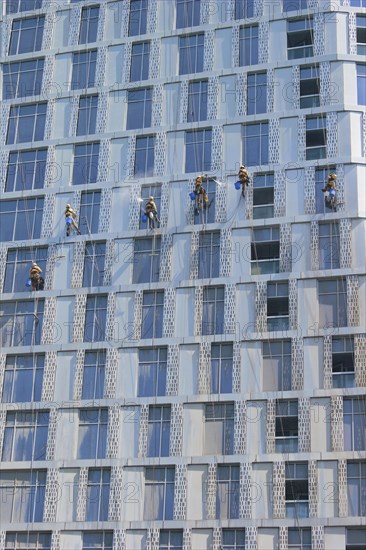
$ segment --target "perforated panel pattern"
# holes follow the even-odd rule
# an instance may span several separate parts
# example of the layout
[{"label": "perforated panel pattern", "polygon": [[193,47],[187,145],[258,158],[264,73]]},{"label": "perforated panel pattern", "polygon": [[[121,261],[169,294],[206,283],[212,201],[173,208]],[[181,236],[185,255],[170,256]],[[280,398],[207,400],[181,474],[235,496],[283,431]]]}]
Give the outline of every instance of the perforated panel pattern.
[{"label": "perforated panel pattern", "polygon": [[98,107],[96,123],[96,134],[102,134],[106,132],[108,119],[108,112],[109,94],[106,92],[101,92],[98,97]]},{"label": "perforated panel pattern", "polygon": [[211,346],[209,342],[201,342],[199,350],[199,360],[198,375],[197,392],[199,394],[209,394],[211,385]]},{"label": "perforated panel pattern", "polygon": [[160,132],[156,134],[155,142],[155,146],[154,169],[154,174],[157,176],[161,176],[165,175],[166,169],[166,155],[167,137],[166,132]]},{"label": "perforated panel pattern", "polygon": [[138,457],[145,457],[147,453],[147,446],[148,428],[148,424],[149,406],[144,404],[140,406],[140,423],[139,436]]},{"label": "perforated panel pattern", "polygon": [[[111,482],[110,501],[108,515],[108,520],[117,522],[121,521],[122,510],[123,502],[123,466],[112,466],[111,471]],[[118,537],[120,546],[118,546],[121,550],[125,548],[125,532],[119,531],[120,535]],[[114,536],[113,544],[117,543],[116,536]]]},{"label": "perforated panel pattern", "polygon": [[77,288],[82,287],[83,281],[83,277],[85,254],[85,241],[76,241],[73,246],[73,258],[71,280],[71,288]]},{"label": "perforated panel pattern", "polygon": [[242,519],[252,519],[252,493],[251,489],[252,485],[252,466],[250,462],[240,462],[240,486],[239,507],[240,505],[239,517]]},{"label": "perforated panel pattern", "polygon": [[210,77],[208,81],[208,93],[207,116],[207,120],[216,120],[217,116],[218,90],[219,92],[219,78],[215,76],[216,77]]},{"label": "perforated panel pattern", "polygon": [[59,472],[57,468],[49,468],[47,471],[45,498],[43,518],[43,522],[56,522],[57,503],[59,499]]},{"label": "perforated panel pattern", "polygon": [[52,138],[52,132],[54,124],[54,115],[56,99],[49,99],[47,103],[47,111],[45,124],[44,139],[45,140],[53,139]]},{"label": "perforated panel pattern", "polygon": [[106,354],[105,376],[104,399],[114,399],[116,396],[116,391],[117,371],[119,363],[119,352],[117,348],[112,348],[108,347]]},{"label": "perforated panel pattern", "polygon": [[114,342],[114,331],[116,322],[115,321],[116,298],[116,293],[109,293],[108,295],[107,310],[107,314],[105,334],[105,338],[107,342]]},{"label": "perforated panel pattern", "polygon": [[101,233],[110,231],[109,230],[111,216],[112,196],[112,188],[107,188],[102,190],[101,197],[100,211],[99,220],[99,226],[98,231]]},{"label": "perforated panel pattern", "polygon": [[323,342],[324,357],[323,360],[323,383],[324,389],[330,389],[333,387],[332,376],[332,336],[325,336]]},{"label": "perforated panel pattern", "polygon": [[54,343],[56,320],[56,309],[57,301],[56,297],[50,297],[45,300],[43,320],[42,331],[42,335],[41,340],[42,344],[52,344]]},{"label": "perforated panel pattern", "polygon": [[52,84],[54,86],[54,69],[55,57],[50,55],[45,57],[43,75],[41,92],[42,96],[46,96],[50,93]]},{"label": "perforated panel pattern", "polygon": [[104,87],[105,76],[105,72],[107,64],[107,54],[108,48],[104,46],[99,48],[98,49],[96,67],[96,78],[95,87],[100,88]]},{"label": "perforated panel pattern", "polygon": [[281,461],[282,462],[274,462],[273,465],[273,518],[280,519],[285,517],[285,463]]},{"label": "perforated panel pattern", "polygon": [[163,336],[166,338],[170,338],[174,336],[175,330],[175,322],[176,300],[176,289],[172,287],[168,287],[165,291],[164,296],[164,303],[163,326]]},{"label": "perforated panel pattern", "polygon": [[107,457],[111,459],[118,458],[119,444],[120,422],[121,418],[119,405],[115,405],[108,408],[108,419],[107,442]]},{"label": "perforated panel pattern", "polygon": [[231,247],[232,241],[231,228],[221,229],[220,236],[220,277],[229,277],[231,272]]},{"label": "perforated panel pattern", "polygon": [[45,353],[45,359],[43,379],[41,400],[48,402],[53,402],[57,364],[57,352],[51,352]]},{"label": "perforated panel pattern", "polygon": [[239,25],[234,25],[232,28],[232,67],[234,68],[239,66]]},{"label": "perforated panel pattern", "polygon": [[327,139],[327,157],[334,157],[338,156],[338,116],[336,112],[326,113],[326,125],[327,131],[326,135]]},{"label": "perforated panel pattern", "polygon": [[[220,171],[222,167],[222,158],[223,136],[223,126],[214,126],[212,129],[212,141],[211,145],[212,149],[211,158],[211,169],[213,172]],[[216,193],[218,193],[220,187],[226,190],[226,185],[217,185]],[[216,204],[216,209],[219,210],[219,206],[220,205]],[[218,215],[216,210],[216,212],[216,220]]]},{"label": "perforated panel pattern", "polygon": [[171,416],[170,439],[170,450],[169,452],[170,456],[182,456],[183,430],[183,404],[179,403],[173,403],[171,406]]},{"label": "perforated panel pattern", "polygon": [[313,526],[311,531],[312,535],[312,549],[315,550],[323,550],[325,549],[324,542],[324,526]]},{"label": "perforated panel pattern", "polygon": [[286,175],[284,170],[279,170],[274,173],[274,217],[280,217],[285,216],[286,212]]},{"label": "perforated panel pattern", "polygon": [[343,459],[338,461],[338,509],[339,517],[347,517],[348,513],[348,505],[347,482],[347,460]]},{"label": "perforated panel pattern", "polygon": [[308,480],[309,502],[309,518],[316,518],[318,515],[318,481],[317,460],[310,460],[308,464]]},{"label": "perforated panel pattern", "polygon": [[267,400],[266,421],[266,448],[267,454],[274,453],[275,451],[275,421],[276,417],[275,413],[276,405],[276,399],[271,399]]},{"label": "perforated panel pattern", "polygon": [[352,267],[352,257],[351,238],[351,234],[352,224],[350,219],[339,219],[340,243],[340,268],[348,268]]},{"label": "perforated panel pattern", "polygon": [[[141,209],[141,202],[138,200],[141,196],[141,183],[137,181],[133,181],[130,189],[130,193],[129,216],[129,230],[134,231],[138,230],[139,226],[139,222]],[[135,143],[135,139],[129,138],[129,152],[132,144]]]},{"label": "perforated panel pattern", "polygon": [[347,324],[350,328],[350,326],[359,326],[359,281],[357,275],[351,275],[346,277],[347,283]]},{"label": "perforated panel pattern", "polygon": [[217,464],[211,462],[208,466],[207,480],[206,501],[206,519],[215,519],[216,515],[216,494]]},{"label": "perforated panel pattern", "polygon": [[235,334],[236,324],[236,284],[226,284],[225,287],[225,300],[224,323],[224,334]]},{"label": "perforated panel pattern", "polygon": [[324,17],[324,13],[320,12],[314,14],[313,19],[314,39],[313,37],[314,43],[314,56],[319,56],[324,55],[325,51],[325,32]]},{"label": "perforated panel pattern", "polygon": [[119,530],[114,530],[113,535],[113,550],[126,550],[126,532],[127,531],[118,529]]},{"label": "perforated panel pattern", "polygon": [[204,42],[204,71],[212,71],[214,62],[214,38],[215,34],[214,30],[205,31]]},{"label": "perforated panel pattern", "polygon": [[298,415],[298,438],[299,452],[310,452],[310,430],[311,426],[310,421],[310,398],[299,398],[298,403],[299,412]]},{"label": "perforated panel pattern", "polygon": [[55,456],[56,440],[56,434],[57,426],[59,419],[59,411],[54,407],[50,407],[49,419],[48,432],[47,441],[46,456],[46,460],[54,460]]},{"label": "perforated panel pattern", "polygon": [[179,344],[168,345],[167,364],[167,370],[166,391],[166,395],[171,396],[178,395],[179,381]]},{"label": "perforated panel pattern", "polygon": [[292,101],[292,105],[293,109],[300,109],[300,68],[297,64],[292,67],[292,90],[287,92],[286,97],[289,101]]},{"label": "perforated panel pattern", "polygon": [[292,227],[290,223],[285,224],[280,224],[280,266],[279,268],[280,272],[290,272],[292,268]]},{"label": "perforated panel pattern", "polygon": [[177,464],[175,467],[175,478],[174,501],[174,512],[173,514],[174,520],[186,520],[187,496],[187,464]]},{"label": "perforated panel pattern", "polygon": [[255,301],[256,307],[256,329],[258,332],[262,332],[266,331],[267,327],[267,283],[263,281],[259,281],[256,285],[256,297]]},{"label": "perforated panel pattern", "polygon": [[198,231],[193,231],[191,234],[191,256],[190,275],[190,279],[194,280],[198,278],[199,264],[199,241],[200,235]]},{"label": "perforated panel pattern", "polygon": [[310,226],[310,247],[311,269],[314,271],[319,270],[319,227],[317,221],[311,221]]},{"label": "perforated panel pattern", "polygon": [[73,395],[75,401],[81,399],[82,394],[83,374],[84,366],[85,350],[78,350],[76,354],[76,361],[74,379],[74,384]]},{"label": "perforated panel pattern", "polygon": [[304,210],[305,214],[315,214],[316,210],[315,184],[315,169],[312,165],[311,167],[305,167],[304,195]]},{"label": "perforated panel pattern", "polygon": [[233,342],[233,380],[232,385],[233,393],[240,393],[241,389],[241,346],[240,342]]},{"label": "perforated panel pattern", "polygon": [[[227,211],[227,187],[225,184],[217,183],[216,186],[216,193],[215,200],[216,204],[215,209],[215,223],[223,223],[226,221]],[[220,169],[221,167],[217,168]]]},{"label": "perforated panel pattern", "polygon": [[202,326],[203,304],[203,287],[198,285],[195,289],[195,300],[194,323],[194,335],[199,337],[202,333]]},{"label": "perforated panel pattern", "polygon": [[357,39],[356,14],[355,12],[351,12],[349,13],[348,14],[348,28],[349,48],[349,52],[352,56],[357,54]]},{"label": "perforated panel pattern", "polygon": [[154,128],[154,126],[161,126],[162,120],[162,112],[163,90],[163,84],[158,84],[154,86],[153,90],[152,113],[152,120],[151,124]]},{"label": "perforated panel pattern", "polygon": [[88,467],[81,467],[79,473],[78,489],[77,504],[77,508],[76,515],[77,521],[85,521],[86,510],[87,498],[88,471]]},{"label": "perforated panel pattern", "polygon": [[293,390],[299,391],[303,390],[304,382],[304,342],[302,337],[296,337],[291,339],[291,372],[291,386]]},{"label": "perforated panel pattern", "polygon": [[343,411],[343,397],[339,395],[332,395],[331,398],[331,432],[332,452],[339,452],[343,451],[344,443]]},{"label": "perforated panel pattern", "polygon": [[279,151],[280,147],[279,138],[279,118],[274,118],[269,120],[269,162],[275,164],[279,162]]},{"label": "perforated panel pattern", "polygon": [[298,330],[298,298],[297,279],[293,278],[289,278],[289,320],[290,330]]},{"label": "perforated panel pattern", "polygon": [[330,66],[330,62],[323,62],[319,64],[320,88],[320,104],[325,105],[330,103],[331,81]]},{"label": "perforated panel pattern", "polygon": [[306,157],[306,119],[305,115],[300,115],[298,118],[298,160],[300,161],[304,161]]},{"label": "perforated panel pattern", "polygon": [[188,103],[188,81],[189,80],[185,79],[180,82],[180,107],[179,122],[182,123],[186,123],[187,121]]},{"label": "perforated panel pattern", "polygon": [[152,39],[150,44],[150,48],[149,71],[149,78],[154,79],[159,78],[160,68],[160,45],[161,47],[160,39]]},{"label": "perforated panel pattern", "polygon": [[237,115],[241,117],[247,115],[247,73],[239,73],[236,78],[236,111]]},{"label": "perforated panel pattern", "polygon": [[84,337],[85,314],[86,308],[87,294],[80,294],[75,296],[75,304],[73,321],[73,325],[72,342],[82,342]]},{"label": "perforated panel pattern", "polygon": [[366,387],[366,334],[360,334],[354,336],[355,356],[355,381],[357,387]]},{"label": "perforated panel pattern", "polygon": [[43,214],[42,218],[41,237],[46,239],[52,236],[53,229],[53,225],[55,202],[55,194],[46,194],[44,198]]},{"label": "perforated panel pattern", "polygon": [[245,401],[235,401],[234,424],[234,454],[239,454],[243,455],[246,454],[246,450],[247,412],[247,407]]},{"label": "perforated panel pattern", "polygon": [[134,316],[133,327],[134,325],[133,334],[133,339],[137,339],[137,340],[141,338],[142,311],[142,308],[143,294],[142,290],[137,290],[135,293],[134,312]]}]

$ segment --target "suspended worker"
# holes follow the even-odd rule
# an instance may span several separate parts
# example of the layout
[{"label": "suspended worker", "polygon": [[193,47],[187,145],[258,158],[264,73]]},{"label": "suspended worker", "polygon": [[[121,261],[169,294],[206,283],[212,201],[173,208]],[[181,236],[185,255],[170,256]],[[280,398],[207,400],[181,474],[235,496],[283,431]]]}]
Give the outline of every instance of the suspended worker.
[{"label": "suspended worker", "polygon": [[149,228],[154,230],[155,226],[155,222],[159,224],[160,224],[160,221],[157,214],[157,207],[154,201],[154,197],[150,196],[145,206],[145,215],[147,216],[149,223]]},{"label": "suspended worker", "polygon": [[245,166],[243,165],[241,165],[239,169],[239,180],[241,185],[242,191],[242,195],[244,198],[245,194],[245,187],[249,185],[249,174]]},{"label": "suspended worker", "polygon": [[[42,273],[42,269],[37,265],[37,263],[33,261],[31,267],[29,271],[29,277],[31,282],[32,290],[33,291],[44,290],[40,286],[44,287],[44,282],[43,278],[39,275]],[[43,285],[42,283],[43,280]]]},{"label": "suspended worker", "polygon": [[71,227],[80,235],[81,234],[76,222],[76,211],[72,209],[70,204],[66,204],[65,214],[66,226],[66,235],[68,236],[70,235]]},{"label": "suspended worker", "polygon": [[[202,184],[203,180],[203,176],[201,175],[196,178],[195,183],[195,193],[197,201],[197,210],[199,210],[208,206],[209,206],[209,201],[207,193],[205,189]],[[202,200],[203,198],[203,202],[202,204]]]},{"label": "suspended worker", "polygon": [[334,173],[328,174],[328,178],[324,188],[322,188],[322,192],[326,193],[325,194],[325,203],[328,208],[330,208],[334,209],[336,205],[336,181],[337,175]]}]

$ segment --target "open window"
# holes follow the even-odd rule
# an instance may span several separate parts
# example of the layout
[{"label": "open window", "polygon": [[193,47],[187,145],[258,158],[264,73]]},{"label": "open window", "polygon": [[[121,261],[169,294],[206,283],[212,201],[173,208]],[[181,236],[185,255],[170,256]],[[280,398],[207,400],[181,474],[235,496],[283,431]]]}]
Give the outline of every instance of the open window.
[{"label": "open window", "polygon": [[287,27],[287,36],[288,58],[289,60],[309,57],[313,57],[313,20],[309,18],[296,19],[288,22]]},{"label": "open window", "polygon": [[286,517],[294,519],[308,517],[309,513],[309,501],[308,478],[308,463],[287,463],[285,466],[285,488],[286,510]]},{"label": "open window", "polygon": [[297,400],[281,400],[276,402],[276,415],[275,438],[275,448],[276,452],[298,452],[298,404]]},{"label": "open window", "polygon": [[288,287],[288,283],[280,282],[272,282],[267,284],[267,331],[274,331],[289,330],[289,308]]},{"label": "open window", "polygon": [[355,382],[354,349],[354,342],[353,337],[333,337],[332,342],[332,366],[333,388],[343,388],[354,387]]},{"label": "open window", "polygon": [[267,174],[255,174],[253,178],[253,219],[270,218],[274,216],[274,173],[269,173]]},{"label": "open window", "polygon": [[279,273],[279,267],[280,245],[279,228],[277,227],[268,227],[270,228],[253,229],[253,238],[251,246],[251,274],[253,275],[273,273]]}]

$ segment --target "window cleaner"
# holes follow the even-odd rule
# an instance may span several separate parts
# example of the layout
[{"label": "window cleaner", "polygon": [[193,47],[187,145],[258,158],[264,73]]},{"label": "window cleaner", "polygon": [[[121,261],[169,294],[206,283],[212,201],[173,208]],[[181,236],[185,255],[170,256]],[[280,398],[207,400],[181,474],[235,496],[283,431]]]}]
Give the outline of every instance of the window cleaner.
[{"label": "window cleaner", "polygon": [[337,176],[335,173],[332,173],[328,175],[328,179],[326,184],[324,188],[322,188],[322,192],[325,193],[325,203],[326,207],[335,210],[336,204],[336,189],[335,185]]},{"label": "window cleaner", "polygon": [[70,204],[67,204],[66,207],[65,211],[66,229],[66,236],[70,236],[71,227],[72,228],[80,235],[81,233],[77,225],[76,220],[76,211],[72,209]]},{"label": "window cleaner", "polygon": [[33,261],[29,273],[29,278],[31,283],[32,291],[34,291],[43,290],[44,286],[44,279],[39,275],[42,273],[42,269],[38,266],[36,262]]},{"label": "window cleaner", "polygon": [[198,214],[200,210],[205,209],[210,206],[208,196],[206,191],[202,184],[203,180],[203,177],[207,177],[207,175],[203,176],[203,175],[199,175],[195,181],[195,187],[194,191],[190,193],[190,197],[192,200],[196,200],[196,204],[195,213]]},{"label": "window cleaner", "polygon": [[154,197],[150,196],[145,206],[145,214],[148,220],[150,229],[154,229],[155,227],[155,222],[160,225],[160,221],[157,214],[157,209],[156,205],[154,201]]},{"label": "window cleaner", "polygon": [[240,186],[235,184],[236,189],[240,189],[241,185],[242,193],[243,198],[245,195],[245,187],[249,185],[250,177],[249,179],[249,174],[245,166],[241,165],[239,169],[239,181],[236,183],[240,184]]}]

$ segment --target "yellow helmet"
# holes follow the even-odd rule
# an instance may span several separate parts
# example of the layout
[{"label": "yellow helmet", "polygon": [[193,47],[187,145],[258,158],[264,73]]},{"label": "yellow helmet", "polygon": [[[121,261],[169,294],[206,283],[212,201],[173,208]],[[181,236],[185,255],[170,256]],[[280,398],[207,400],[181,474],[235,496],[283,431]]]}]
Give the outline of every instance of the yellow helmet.
[{"label": "yellow helmet", "polygon": [[150,195],[149,200],[154,200],[154,198],[155,197],[151,196]]},{"label": "yellow helmet", "polygon": [[66,204],[66,208],[71,208],[71,205],[70,204]]}]

